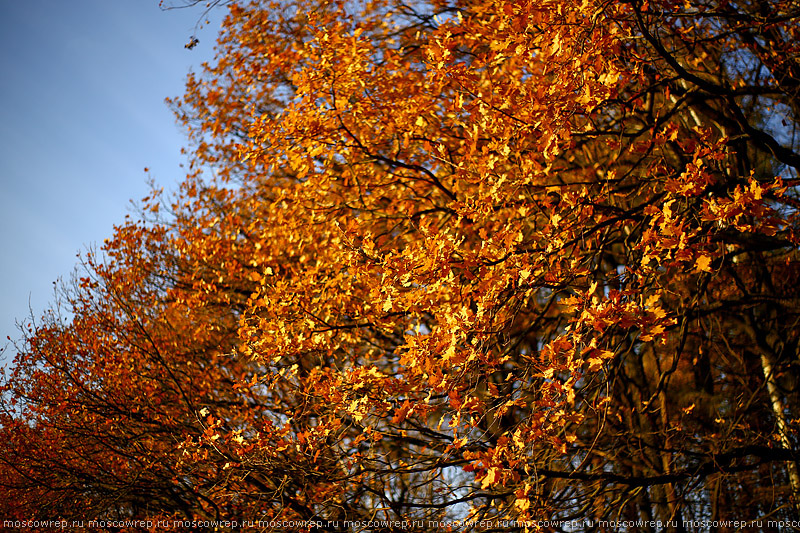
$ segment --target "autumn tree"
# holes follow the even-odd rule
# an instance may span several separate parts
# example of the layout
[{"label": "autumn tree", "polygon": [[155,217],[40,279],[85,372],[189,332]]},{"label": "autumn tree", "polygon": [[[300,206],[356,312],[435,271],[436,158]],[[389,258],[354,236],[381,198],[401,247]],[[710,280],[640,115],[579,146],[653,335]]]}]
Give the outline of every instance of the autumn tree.
[{"label": "autumn tree", "polygon": [[600,520],[670,520],[669,529],[683,530],[683,520],[798,519],[800,502],[798,458],[798,199],[800,84],[800,6],[790,1],[600,1],[344,2],[230,2],[215,63],[188,81],[186,95],[172,104],[190,132],[194,168],[175,197],[147,199],[148,222],[123,224],[66,295],[71,319],[48,318],[31,331],[4,386],[1,499],[16,502],[17,516],[90,513],[94,516],[329,520],[348,532],[371,520],[514,520],[518,530],[530,519]]}]

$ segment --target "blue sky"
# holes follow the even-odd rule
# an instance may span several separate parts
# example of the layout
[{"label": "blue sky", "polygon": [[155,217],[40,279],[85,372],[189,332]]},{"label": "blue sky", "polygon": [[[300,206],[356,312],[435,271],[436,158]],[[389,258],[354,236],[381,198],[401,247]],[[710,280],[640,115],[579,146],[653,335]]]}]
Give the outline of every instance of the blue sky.
[{"label": "blue sky", "polygon": [[[53,281],[69,278],[77,262],[76,254],[95,244],[101,244],[132,209],[130,202],[148,194],[148,175],[168,190],[173,190],[186,172],[180,166],[186,159],[179,153],[187,138],[163,99],[181,95],[188,70],[199,71],[201,62],[212,60],[214,43],[224,11],[217,9],[204,18],[202,8],[160,10],[157,0],[18,0],[0,0],[0,211],[0,348],[7,347],[0,359],[14,357],[5,337],[20,338],[16,323],[31,315],[40,316],[53,300]],[[201,40],[196,48],[190,51],[183,47],[193,33]],[[206,20],[210,22],[198,30],[195,25]]]}]

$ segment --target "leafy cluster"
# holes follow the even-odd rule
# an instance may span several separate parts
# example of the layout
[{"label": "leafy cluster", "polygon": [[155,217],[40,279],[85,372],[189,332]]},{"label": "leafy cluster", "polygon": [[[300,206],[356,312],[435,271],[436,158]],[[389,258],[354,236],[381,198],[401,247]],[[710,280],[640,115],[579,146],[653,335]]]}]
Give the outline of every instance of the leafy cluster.
[{"label": "leafy cluster", "polygon": [[401,1],[255,0],[229,3],[215,63],[188,80],[186,95],[172,104],[190,132],[194,168],[174,198],[146,198],[147,220],[120,225],[99,256],[87,255],[81,276],[65,292],[66,319],[53,312],[30,330],[2,387],[0,509],[8,516],[284,520],[515,520],[521,530],[529,519],[670,520],[797,518],[800,509],[798,360],[800,281],[800,176],[800,5],[791,0],[752,1],[462,0]]}]

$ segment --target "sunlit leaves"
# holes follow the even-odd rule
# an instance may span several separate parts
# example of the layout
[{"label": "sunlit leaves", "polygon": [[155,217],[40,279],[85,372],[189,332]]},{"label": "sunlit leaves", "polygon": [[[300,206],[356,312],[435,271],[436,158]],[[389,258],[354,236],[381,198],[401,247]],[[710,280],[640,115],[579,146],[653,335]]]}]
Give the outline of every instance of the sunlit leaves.
[{"label": "sunlit leaves", "polygon": [[[744,493],[789,494],[783,459],[759,468],[786,452],[796,434],[793,426],[776,435],[768,425],[794,411],[791,353],[796,344],[797,206],[792,138],[760,114],[766,97],[793,106],[792,65],[771,57],[758,39],[771,39],[776,49],[793,50],[782,36],[796,33],[794,17],[779,17],[780,31],[766,33],[747,6],[684,3],[530,2],[423,3],[263,2],[231,2],[214,63],[188,78],[186,95],[172,104],[191,134],[191,172],[171,200],[155,194],[142,207],[148,221],[118,226],[100,255],[89,254],[68,302],[69,320],[49,319],[33,331],[5,388],[15,406],[2,420],[8,436],[1,455],[10,465],[32,448],[39,454],[5,479],[9,500],[23,492],[27,511],[41,498],[77,498],[99,516],[245,517],[308,520],[574,518],[707,518]],[[724,486],[730,468],[753,477]],[[47,471],[50,490],[25,481]],[[765,499],[753,507],[776,513]]]}]

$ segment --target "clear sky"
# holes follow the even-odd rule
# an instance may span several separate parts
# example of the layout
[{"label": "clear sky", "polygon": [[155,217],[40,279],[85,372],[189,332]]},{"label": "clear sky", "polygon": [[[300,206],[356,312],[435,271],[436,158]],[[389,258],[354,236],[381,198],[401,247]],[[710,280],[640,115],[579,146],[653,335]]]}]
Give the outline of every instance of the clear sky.
[{"label": "clear sky", "polygon": [[[5,337],[20,338],[16,324],[31,315],[40,316],[53,300],[53,281],[69,278],[77,262],[76,254],[112,235],[113,225],[122,222],[126,214],[133,212],[130,201],[142,198],[148,191],[146,168],[158,185],[172,191],[183,176],[181,149],[187,138],[163,99],[181,95],[188,70],[200,71],[200,62],[212,60],[214,43],[224,12],[220,7],[204,17],[202,7],[161,11],[156,0],[0,0],[0,243],[0,348],[6,348],[0,360],[10,359],[15,353]],[[194,50],[183,48],[193,33],[201,40]],[[209,19],[209,24],[197,30],[195,24]]]}]

